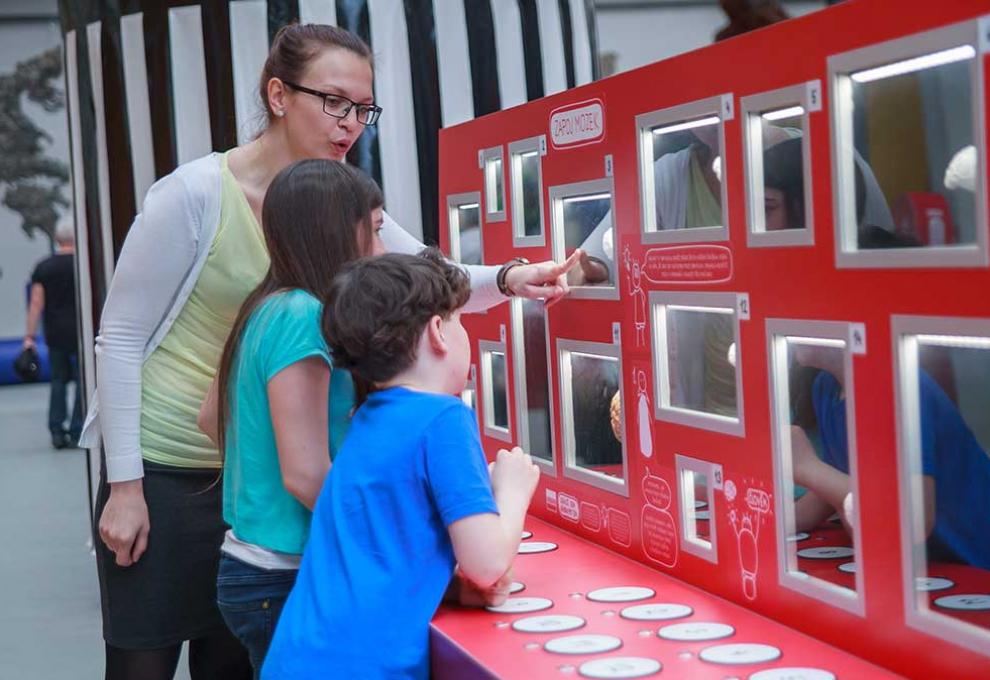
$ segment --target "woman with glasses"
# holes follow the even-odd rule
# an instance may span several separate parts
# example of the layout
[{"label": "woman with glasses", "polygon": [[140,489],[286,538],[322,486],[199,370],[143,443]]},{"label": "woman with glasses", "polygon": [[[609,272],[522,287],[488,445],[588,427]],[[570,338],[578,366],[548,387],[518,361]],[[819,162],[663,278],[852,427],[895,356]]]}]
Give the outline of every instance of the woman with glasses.
[{"label": "woman with glasses", "polygon": [[[341,161],[367,125],[374,125],[382,111],[373,98],[372,56],[366,43],[347,31],[321,24],[284,27],[274,39],[258,88],[267,117],[267,128],[252,142],[183,165],[151,187],[126,239],[106,301],[97,344],[97,391],[81,442],[90,448],[104,444],[105,460],[97,506],[102,544],[97,548],[106,648],[106,678],[113,680],[168,680],[174,676],[183,642],[188,640],[191,680],[252,677],[247,653],[225,626],[216,604],[217,567],[225,531],[217,473],[221,464],[217,449],[196,424],[200,406],[213,380],[224,345],[242,302],[268,271],[269,261],[260,226],[261,205],[269,185],[278,172],[299,159],[322,158]],[[477,312],[504,301],[509,294],[555,299],[567,293],[563,276],[576,259],[562,265],[510,263],[501,267],[469,267],[474,292],[467,308]],[[380,237],[389,251],[416,252],[423,246],[386,215]]]}]

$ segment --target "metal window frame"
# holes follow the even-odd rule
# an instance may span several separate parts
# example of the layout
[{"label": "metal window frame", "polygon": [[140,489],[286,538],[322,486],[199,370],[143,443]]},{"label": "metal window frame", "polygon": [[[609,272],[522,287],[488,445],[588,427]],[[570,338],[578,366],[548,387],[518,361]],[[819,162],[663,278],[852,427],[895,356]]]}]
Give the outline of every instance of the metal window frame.
[{"label": "metal window frame", "polygon": [[789,563],[789,552],[797,547],[787,539],[796,533],[793,508],[794,484],[789,435],[783,432],[791,427],[789,393],[789,367],[787,363],[788,338],[802,338],[812,345],[814,340],[843,343],[845,405],[851,486],[854,498],[859,496],[860,483],[856,429],[856,393],[854,381],[853,353],[849,339],[854,327],[851,322],[768,318],[765,322],[767,342],[774,480],[774,494],[777,550],[778,581],[781,586],[862,617],[866,614],[861,521],[857,512],[853,520],[853,542],[858,569],[855,574],[855,591],[792,569]]},{"label": "metal window frame", "polygon": [[[868,46],[829,57],[827,63],[830,88],[832,182],[835,234],[835,260],[837,268],[940,268],[985,267],[989,265],[987,225],[988,218],[986,181],[987,173],[984,94],[984,49],[982,45],[980,27],[986,25],[989,17],[983,17]],[[881,249],[858,249],[857,233],[852,112],[853,106],[851,73],[968,44],[976,50],[976,56],[969,65],[972,108],[973,139],[979,161],[975,202],[975,243],[966,245]]]}]

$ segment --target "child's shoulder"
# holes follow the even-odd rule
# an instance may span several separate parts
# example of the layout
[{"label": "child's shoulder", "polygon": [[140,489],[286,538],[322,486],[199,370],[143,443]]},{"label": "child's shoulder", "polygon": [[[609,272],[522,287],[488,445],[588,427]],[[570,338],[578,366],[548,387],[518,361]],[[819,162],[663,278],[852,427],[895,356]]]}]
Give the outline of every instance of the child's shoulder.
[{"label": "child's shoulder", "polygon": [[317,298],[307,291],[300,289],[289,289],[280,291],[268,296],[260,306],[258,311],[267,316],[300,319],[308,319],[319,316],[322,311],[322,304]]},{"label": "child's shoulder", "polygon": [[464,412],[470,412],[469,408],[457,396],[412,390],[402,387],[395,387],[374,393],[373,399],[392,407],[415,415],[418,422],[427,427],[431,426],[435,420],[452,420],[460,418]]}]

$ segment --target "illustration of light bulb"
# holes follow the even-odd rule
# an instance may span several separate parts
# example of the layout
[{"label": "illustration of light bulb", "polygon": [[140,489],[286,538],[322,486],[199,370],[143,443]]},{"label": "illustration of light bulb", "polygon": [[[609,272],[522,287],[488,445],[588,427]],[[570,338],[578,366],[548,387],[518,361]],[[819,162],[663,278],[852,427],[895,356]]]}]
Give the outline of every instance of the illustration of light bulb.
[{"label": "illustration of light bulb", "polygon": [[637,405],[637,417],[640,447],[641,453],[644,457],[649,458],[653,456],[652,433],[652,417],[647,389],[647,383],[645,372],[638,370],[636,376],[636,382],[638,394]]},{"label": "illustration of light bulb", "polygon": [[736,534],[739,560],[742,578],[743,594],[750,600],[755,600],[757,592],[756,577],[758,570],[758,558],[757,543],[759,524],[754,527],[753,520],[750,515],[744,515],[740,521],[734,509],[730,513],[730,522]]}]

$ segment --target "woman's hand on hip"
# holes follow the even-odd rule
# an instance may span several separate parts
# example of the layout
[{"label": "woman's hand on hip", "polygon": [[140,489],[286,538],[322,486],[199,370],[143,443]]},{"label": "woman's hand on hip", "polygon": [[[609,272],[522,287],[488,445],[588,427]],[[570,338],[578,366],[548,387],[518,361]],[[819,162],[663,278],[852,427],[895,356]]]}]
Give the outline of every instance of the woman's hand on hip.
[{"label": "woman's hand on hip", "polygon": [[127,567],[138,561],[147,548],[150,524],[147,506],[143,493],[143,483],[141,479],[112,483],[110,495],[99,520],[99,531],[101,539],[116,556],[116,563],[122,567]]}]

